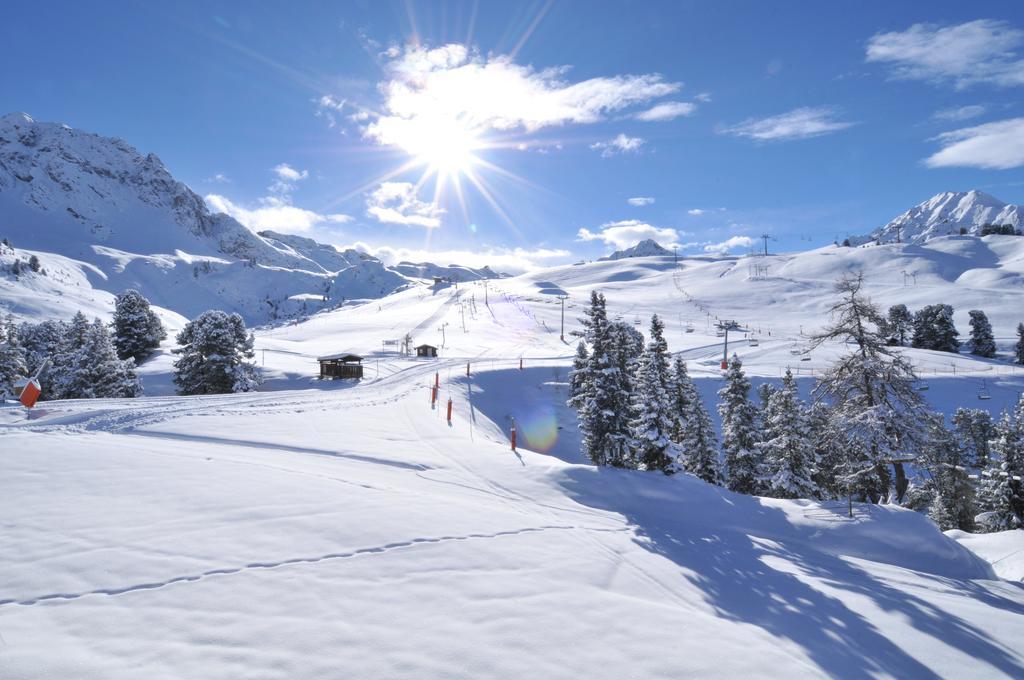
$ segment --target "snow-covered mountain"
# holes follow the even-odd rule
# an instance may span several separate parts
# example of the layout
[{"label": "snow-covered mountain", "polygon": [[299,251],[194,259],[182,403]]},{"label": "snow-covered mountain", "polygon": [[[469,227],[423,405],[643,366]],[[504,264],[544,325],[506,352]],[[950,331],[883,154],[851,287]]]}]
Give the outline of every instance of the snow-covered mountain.
[{"label": "snow-covered mountain", "polygon": [[127,288],[137,288],[156,305],[191,318],[211,307],[240,312],[252,323],[310,312],[348,300],[381,297],[411,283],[409,277],[373,257],[350,250],[345,251],[305,238],[271,232],[256,234],[228,215],[211,212],[201,197],[173,177],[157,156],[142,154],[122,140],[76,130],[64,125],[38,122],[20,112],[0,117],[0,238],[8,238],[15,247],[48,260],[50,277],[38,277],[29,293],[22,278],[2,277],[3,307],[22,317],[69,314]]},{"label": "snow-covered mountain", "polygon": [[652,239],[645,239],[633,246],[622,250],[615,251],[610,255],[599,259],[599,261],[611,261],[629,258],[673,255],[672,251],[668,250]]},{"label": "snow-covered mountain", "polygon": [[899,241],[917,243],[939,236],[958,234],[963,229],[976,236],[984,225],[1000,225],[1009,224],[1018,229],[1022,223],[1022,210],[1020,206],[1005,203],[990,195],[977,190],[965,192],[943,192],[912,208],[868,236],[857,240],[861,242],[894,242]]},{"label": "snow-covered mountain", "polygon": [[441,277],[460,282],[497,278],[502,278],[504,274],[496,273],[488,266],[480,268],[472,268],[455,264],[443,266],[427,262],[418,263],[403,261],[391,268],[409,277],[426,279],[436,277]]}]

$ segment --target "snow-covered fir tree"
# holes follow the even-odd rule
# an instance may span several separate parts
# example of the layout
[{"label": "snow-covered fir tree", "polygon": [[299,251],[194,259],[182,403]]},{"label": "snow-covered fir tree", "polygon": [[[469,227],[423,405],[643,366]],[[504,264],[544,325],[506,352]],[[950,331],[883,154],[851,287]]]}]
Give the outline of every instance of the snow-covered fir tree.
[{"label": "snow-covered fir tree", "polygon": [[20,344],[17,330],[12,317],[5,319],[0,319],[0,398],[17,398],[19,391],[15,386],[18,381],[28,376],[28,368],[26,363],[23,349]]},{"label": "snow-covered fir tree", "polygon": [[158,316],[150,307],[149,301],[136,290],[129,289],[115,299],[115,310],[113,318],[114,340],[119,357],[123,359],[132,358],[139,362],[146,358],[161,342],[167,334]]},{"label": "snow-covered fir tree", "polygon": [[1024,364],[1024,323],[1019,323],[1016,330],[1018,338],[1015,344],[1014,349],[1015,362],[1018,364]]},{"label": "snow-covered fir tree", "polygon": [[1013,410],[1004,413],[996,428],[997,435],[992,444],[992,454],[981,485],[981,504],[986,511],[977,517],[986,531],[998,531],[1024,528],[1024,397]]},{"label": "snow-covered fir tree", "polygon": [[953,320],[953,307],[947,304],[927,305],[914,315],[912,344],[915,348],[919,348],[949,352],[959,352],[960,343],[957,339],[959,333],[955,327]]},{"label": "snow-covered fir tree", "polygon": [[892,479],[886,466],[892,464],[896,479],[896,499],[901,501],[909,485],[902,461],[912,458],[924,439],[922,425],[926,412],[920,395],[914,388],[916,377],[911,366],[902,356],[889,348],[879,328],[881,317],[877,309],[862,293],[863,279],[860,274],[841,277],[835,286],[840,299],[831,306],[831,324],[813,337],[813,347],[828,341],[853,344],[853,350],[843,355],[821,376],[815,389],[817,398],[826,398],[832,406],[833,431],[838,439],[830,444],[846,452],[849,458],[844,465],[846,483],[856,482],[856,494],[860,499],[875,502],[888,498]]},{"label": "snow-covered fir tree", "polygon": [[604,465],[609,462],[605,459],[606,447],[606,426],[604,413],[609,401],[607,392],[608,380],[605,371],[609,369],[608,337],[606,309],[604,295],[592,290],[589,306],[584,317],[580,319],[584,341],[590,344],[591,350],[584,373],[578,380],[577,393],[569,399],[569,405],[576,409],[583,451],[595,465]]},{"label": "snow-covered fir tree", "polygon": [[892,342],[901,346],[905,345],[913,329],[913,316],[909,311],[905,304],[897,304],[889,308],[885,326],[886,334]]},{"label": "snow-covered fir tree", "polygon": [[847,493],[840,479],[845,458],[844,452],[833,444],[839,440],[831,430],[831,410],[825,403],[815,402],[808,407],[805,414],[807,429],[813,452],[813,467],[812,478],[818,491],[818,498],[825,500],[841,498]]},{"label": "snow-covered fir tree", "polygon": [[607,324],[607,366],[600,369],[601,377],[595,377],[595,383],[603,381],[605,398],[603,416],[606,432],[604,458],[611,466],[632,468],[638,465],[633,456],[634,445],[630,423],[633,414],[631,395],[635,387],[636,366],[643,348],[643,336],[630,325],[618,320]]},{"label": "snow-covered fir tree", "polygon": [[996,347],[991,325],[983,310],[969,310],[970,322],[970,329],[969,350],[971,354],[983,357],[990,358],[996,356]]},{"label": "snow-covered fir tree", "polygon": [[922,463],[929,476],[927,484],[931,497],[929,516],[942,530],[959,529],[965,531],[973,531],[976,511],[974,500],[974,491],[963,456],[963,451],[954,433],[944,426],[942,415],[934,414],[929,419],[927,446],[923,448]]},{"label": "snow-covered fir tree", "polygon": [[677,454],[671,435],[674,423],[673,402],[670,393],[670,374],[667,342],[664,338],[664,323],[655,315],[651,317],[650,332],[647,344],[637,362],[631,403],[633,416],[630,422],[630,430],[634,447],[633,456],[636,468],[644,470],[657,470],[671,474]]},{"label": "snow-covered fir tree", "polygon": [[[63,344],[67,326],[63,321],[47,320],[36,324],[22,323],[18,329],[18,338],[23,350],[29,373],[36,374],[44,362],[49,359],[53,362]],[[42,392],[40,398],[46,400],[55,398],[53,386],[56,373],[52,364],[40,374],[39,381]]]},{"label": "snow-covered fir tree", "polygon": [[51,357],[51,365],[48,371],[50,375],[50,398],[54,399],[75,398],[80,391],[77,385],[73,384],[75,370],[77,365],[79,350],[84,346],[90,327],[90,323],[87,317],[79,310],[69,322],[61,325],[61,331],[59,343]]},{"label": "snow-covered fir tree", "polygon": [[764,439],[760,447],[762,454],[762,486],[768,496],[779,498],[812,498],[818,496],[818,490],[813,478],[813,447],[808,436],[809,428],[805,416],[803,404],[798,396],[796,383],[791,372],[787,369],[780,389],[774,390],[770,396],[763,423]]},{"label": "snow-covered fir tree", "polygon": [[236,313],[231,314],[218,310],[209,310],[188,323],[177,336],[181,357],[174,363],[175,371],[174,381],[180,393],[186,395],[243,392],[257,389],[260,382],[258,370],[252,360],[254,337],[247,331],[242,317]]},{"label": "snow-covered fir tree", "polygon": [[976,409],[958,408],[952,418],[955,433],[964,452],[965,463],[972,468],[983,469],[987,467],[990,454],[990,441],[996,437],[995,426],[991,414],[983,409]]},{"label": "snow-covered fir tree", "polygon": [[742,369],[742,361],[734,354],[725,373],[726,386],[717,392],[720,399],[718,407],[722,425],[722,448],[725,460],[726,484],[730,490],[747,494],[755,494],[759,491],[760,457],[757,449],[756,416],[756,408],[749,398],[751,385]]},{"label": "snow-covered fir tree", "polygon": [[688,373],[686,363],[681,357],[677,357],[674,362],[671,384],[675,424],[672,433],[672,440],[676,442],[679,453],[676,467],[692,474],[707,482],[714,484],[721,484],[722,476],[719,463],[716,436],[712,422],[694,382]]},{"label": "snow-covered fir tree", "polygon": [[65,358],[61,365],[61,398],[113,398],[136,397],[142,393],[141,384],[135,372],[133,359],[122,360],[118,357],[108,328],[101,320],[95,319],[86,329],[80,346],[73,349],[67,348]]},{"label": "snow-covered fir tree", "polygon": [[589,374],[590,357],[585,342],[581,340],[577,345],[576,352],[573,363],[573,367],[569,374],[569,397],[568,404],[578,410],[580,405],[588,393],[591,378]]}]

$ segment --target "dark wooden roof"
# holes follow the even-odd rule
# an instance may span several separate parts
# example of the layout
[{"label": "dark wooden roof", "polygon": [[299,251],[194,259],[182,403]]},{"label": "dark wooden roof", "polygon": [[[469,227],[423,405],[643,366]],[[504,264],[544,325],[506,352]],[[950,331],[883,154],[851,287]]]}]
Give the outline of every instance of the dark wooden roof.
[{"label": "dark wooden roof", "polygon": [[349,353],[341,353],[339,354],[329,355],[316,358],[319,362],[332,361],[340,361],[345,363],[352,362],[362,362],[363,357]]},{"label": "dark wooden roof", "polygon": [[416,346],[415,349],[427,348],[434,349],[438,349],[436,348],[438,347],[427,344],[423,344]]}]

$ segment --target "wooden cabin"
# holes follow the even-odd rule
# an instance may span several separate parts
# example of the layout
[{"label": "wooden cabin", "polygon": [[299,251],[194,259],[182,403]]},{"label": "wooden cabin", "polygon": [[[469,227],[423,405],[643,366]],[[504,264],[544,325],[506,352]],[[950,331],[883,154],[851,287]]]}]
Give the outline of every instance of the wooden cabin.
[{"label": "wooden cabin", "polygon": [[437,347],[426,344],[421,344],[415,348],[417,357],[426,357],[437,358]]},{"label": "wooden cabin", "polygon": [[320,365],[320,379],[362,379],[363,375],[362,357],[348,353],[319,357],[317,359]]}]

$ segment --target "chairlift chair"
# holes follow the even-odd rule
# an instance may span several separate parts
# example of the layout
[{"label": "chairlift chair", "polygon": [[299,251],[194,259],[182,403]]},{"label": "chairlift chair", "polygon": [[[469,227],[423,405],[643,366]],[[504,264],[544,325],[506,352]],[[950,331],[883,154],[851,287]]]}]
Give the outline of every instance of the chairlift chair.
[{"label": "chairlift chair", "polygon": [[984,380],[983,380],[977,394],[979,400],[991,400],[991,395],[988,390],[987,386]]}]

